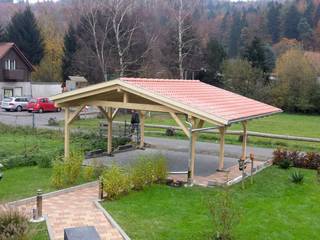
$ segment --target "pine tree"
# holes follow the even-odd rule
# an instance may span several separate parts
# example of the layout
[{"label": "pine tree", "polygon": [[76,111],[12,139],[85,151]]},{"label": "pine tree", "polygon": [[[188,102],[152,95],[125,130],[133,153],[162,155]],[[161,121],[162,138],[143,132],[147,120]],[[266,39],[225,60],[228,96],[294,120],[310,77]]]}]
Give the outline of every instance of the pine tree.
[{"label": "pine tree", "polygon": [[70,24],[67,32],[64,37],[64,46],[63,50],[62,67],[62,75],[64,82],[70,75],[74,74],[72,65],[72,61],[77,49],[76,32],[72,24]]},{"label": "pine tree", "polygon": [[269,72],[270,70],[266,65],[265,51],[264,46],[259,38],[255,37],[250,45],[246,49],[243,57],[246,59],[251,63],[252,67],[261,69],[264,72]]},{"label": "pine tree", "polygon": [[238,55],[239,52],[240,42],[241,31],[244,26],[246,25],[245,16],[243,17],[241,17],[240,13],[236,11],[235,11],[233,15],[232,25],[231,27],[229,39],[229,46],[228,53],[230,57],[234,57]]},{"label": "pine tree", "polygon": [[215,39],[210,39],[207,46],[205,59],[206,65],[206,71],[202,76],[200,80],[207,83],[215,85],[221,85],[220,80],[221,65],[226,58],[226,53],[224,47]]},{"label": "pine tree", "polygon": [[275,3],[276,2],[272,2],[268,4],[267,21],[267,25],[269,34],[271,35],[272,43],[276,43],[279,41],[280,35],[280,14],[281,4]]},{"label": "pine tree", "polygon": [[315,12],[314,19],[313,20],[314,26],[317,26],[320,19],[320,5],[319,3]]},{"label": "pine tree", "polygon": [[285,16],[284,23],[284,36],[290,39],[298,39],[299,37],[299,33],[297,27],[300,20],[300,14],[296,8],[295,5],[291,5],[291,6]]},{"label": "pine tree", "polygon": [[303,16],[304,16],[305,20],[306,19],[308,24],[312,27],[314,26],[313,18],[315,9],[314,5],[312,0],[307,0],[307,6]]},{"label": "pine tree", "polygon": [[1,24],[0,27],[0,42],[1,42],[5,41],[4,30]]},{"label": "pine tree", "polygon": [[297,28],[299,33],[299,39],[302,40],[303,43],[305,48],[306,48],[310,47],[313,35],[313,31],[306,18],[302,17],[301,20],[300,20]]},{"label": "pine tree", "polygon": [[14,15],[11,19],[10,23],[6,29],[6,40],[15,43],[24,54],[31,63],[35,65],[39,64],[44,55],[44,42],[40,32],[40,30],[34,15],[29,6],[28,5],[23,12],[19,12]]}]

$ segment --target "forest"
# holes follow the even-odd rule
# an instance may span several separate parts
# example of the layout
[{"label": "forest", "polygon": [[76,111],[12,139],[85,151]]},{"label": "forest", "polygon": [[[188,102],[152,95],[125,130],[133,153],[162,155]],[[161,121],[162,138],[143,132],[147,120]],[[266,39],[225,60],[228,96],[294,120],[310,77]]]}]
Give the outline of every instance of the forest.
[{"label": "forest", "polygon": [[61,0],[56,2],[49,1],[32,4],[24,4],[0,3],[0,41],[15,42],[37,69],[33,74],[33,81],[54,81],[63,83],[69,75],[81,75],[86,77],[91,84],[113,79],[123,76],[164,78],[197,79],[212,85],[224,88],[255,99],[278,106],[289,112],[320,113],[320,15],[320,0],[297,0],[234,2],[223,0],[93,0]]}]

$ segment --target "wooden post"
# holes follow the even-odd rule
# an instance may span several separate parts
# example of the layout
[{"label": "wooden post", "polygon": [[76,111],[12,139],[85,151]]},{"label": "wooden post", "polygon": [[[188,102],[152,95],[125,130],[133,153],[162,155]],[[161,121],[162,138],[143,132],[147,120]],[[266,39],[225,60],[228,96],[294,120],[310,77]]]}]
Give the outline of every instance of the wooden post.
[{"label": "wooden post", "polygon": [[107,153],[110,154],[112,153],[112,109],[110,106],[108,109],[108,119],[107,117],[108,125],[108,136],[107,149]]},{"label": "wooden post", "polygon": [[225,129],[226,131],[225,127],[221,127],[219,128],[220,136],[220,145],[219,158],[219,162],[218,171],[223,171],[224,167],[224,153],[225,137]]},{"label": "wooden post", "polygon": [[[194,177],[195,161],[195,148],[197,136],[197,133],[195,132],[194,131],[191,135],[191,178],[193,181]],[[191,119],[192,125],[194,128],[196,125],[196,119],[194,118]]]},{"label": "wooden post", "polygon": [[241,159],[246,160],[247,156],[247,121],[243,121],[242,123],[243,127],[242,144],[242,152]]},{"label": "wooden post", "polygon": [[140,116],[140,144],[139,148],[142,149],[144,148],[144,135],[145,119],[145,112],[143,111],[141,111],[139,112]]},{"label": "wooden post", "polygon": [[70,136],[69,122],[69,118],[70,112],[69,107],[65,107],[64,112],[65,110],[64,123],[64,154],[65,158],[67,158],[69,157],[69,153],[70,149],[69,150]]}]

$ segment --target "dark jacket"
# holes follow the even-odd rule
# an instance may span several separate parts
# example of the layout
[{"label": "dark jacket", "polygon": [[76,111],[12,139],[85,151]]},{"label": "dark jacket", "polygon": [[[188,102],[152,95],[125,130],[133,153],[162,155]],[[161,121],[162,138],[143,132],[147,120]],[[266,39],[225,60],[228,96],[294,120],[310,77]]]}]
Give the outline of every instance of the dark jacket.
[{"label": "dark jacket", "polygon": [[139,124],[140,122],[139,114],[137,112],[133,112],[131,118],[131,124]]}]

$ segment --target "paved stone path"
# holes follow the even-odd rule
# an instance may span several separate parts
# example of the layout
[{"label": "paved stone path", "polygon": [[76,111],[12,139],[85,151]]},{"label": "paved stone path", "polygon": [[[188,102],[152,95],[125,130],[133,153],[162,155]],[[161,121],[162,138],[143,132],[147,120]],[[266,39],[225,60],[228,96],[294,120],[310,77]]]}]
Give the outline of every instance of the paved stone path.
[{"label": "paved stone path", "polygon": [[[118,230],[111,225],[102,212],[95,205],[93,201],[97,200],[98,192],[98,186],[91,186],[66,193],[62,193],[52,197],[44,198],[43,203],[43,214],[48,216],[49,224],[52,231],[54,240],[63,240],[63,228],[86,226],[94,226],[99,234],[102,240],[121,240],[123,239]],[[35,206],[35,202],[29,203],[17,207],[31,217],[32,210]]]}]

